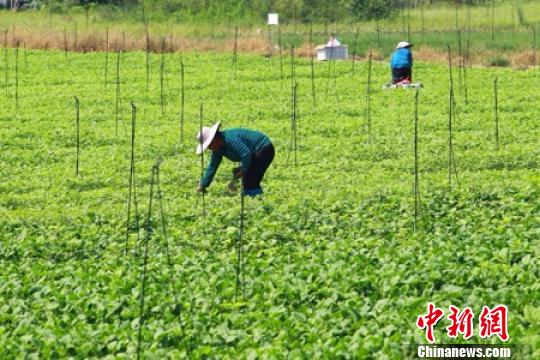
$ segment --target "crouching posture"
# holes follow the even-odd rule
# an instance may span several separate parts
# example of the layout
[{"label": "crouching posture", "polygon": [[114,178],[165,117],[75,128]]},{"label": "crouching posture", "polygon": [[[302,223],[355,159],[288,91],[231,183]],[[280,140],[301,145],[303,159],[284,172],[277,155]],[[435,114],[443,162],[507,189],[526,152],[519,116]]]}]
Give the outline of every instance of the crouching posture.
[{"label": "crouching posture", "polygon": [[391,58],[392,80],[392,84],[405,83],[412,83],[412,73],[413,59],[411,50],[412,44],[407,42],[399,42],[394,53],[393,53]]},{"label": "crouching posture", "polygon": [[197,189],[198,192],[204,192],[211,183],[223,157],[225,157],[234,162],[240,162],[240,166],[236,171],[236,176],[242,178],[243,190],[244,195],[253,196],[262,194],[263,190],[260,184],[268,167],[274,159],[275,149],[268,136],[260,132],[252,130],[240,128],[235,128],[219,131],[220,122],[211,127],[204,127],[197,137],[199,144],[197,148],[197,154],[200,155],[205,149],[211,149],[211,160]]}]

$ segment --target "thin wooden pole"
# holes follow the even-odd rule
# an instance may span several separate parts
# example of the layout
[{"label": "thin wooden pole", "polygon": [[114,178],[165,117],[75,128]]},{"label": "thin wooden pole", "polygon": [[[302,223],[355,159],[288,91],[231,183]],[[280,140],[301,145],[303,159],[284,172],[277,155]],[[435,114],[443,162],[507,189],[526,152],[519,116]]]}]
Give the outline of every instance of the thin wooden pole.
[{"label": "thin wooden pole", "polygon": [[147,93],[149,91],[150,73],[150,37],[148,29],[148,24],[145,24],[145,28],[146,46],[145,60],[146,72],[146,89]]},{"label": "thin wooden pole", "polygon": [[491,0],[491,40],[494,41],[494,21],[495,15],[494,17],[495,11],[495,7],[494,0]]},{"label": "thin wooden pole", "polygon": [[271,57],[273,52],[272,47],[271,30],[271,25],[268,25],[268,57]]},{"label": "thin wooden pole", "polygon": [[453,148],[452,127],[452,123],[454,112],[454,92],[452,71],[451,50],[450,46],[451,45],[447,44],[448,53],[449,75],[450,83],[449,92],[449,96],[448,115],[449,113],[448,122],[448,184],[450,191],[452,187],[452,179],[453,159]]},{"label": "thin wooden pole", "polygon": [[448,57],[449,73],[450,88],[453,90],[453,80],[452,67],[451,52],[451,48],[449,44],[447,44]]},{"label": "thin wooden pole", "polygon": [[294,88],[293,91],[293,101],[294,99],[293,106],[293,141],[294,159],[294,163],[296,167],[298,165],[297,156],[297,121],[298,115],[297,111],[298,87],[298,83],[295,82]]},{"label": "thin wooden pole", "polygon": [[282,47],[282,39],[280,26],[279,25],[277,26],[278,34],[279,53],[280,67],[280,74],[281,86],[283,89],[283,81],[284,77],[283,66]]},{"label": "thin wooden pole", "polygon": [[238,44],[238,26],[236,26],[235,29],[235,34],[234,45],[232,62],[233,72],[233,79],[237,78],[236,77],[237,56]]},{"label": "thin wooden pole", "polygon": [[353,46],[353,52],[352,69],[352,74],[354,77],[355,72],[355,68],[356,52],[358,36],[358,29],[356,29],[355,32],[355,34]]},{"label": "thin wooden pole", "polygon": [[[199,127],[200,133],[201,135],[199,141],[202,149],[203,141],[202,133],[203,125],[203,101],[201,101],[199,115]],[[203,219],[203,224],[205,221],[206,212],[205,209],[205,192],[203,188],[202,195]],[[201,182],[204,176],[204,151],[202,151],[201,154]]]},{"label": "thin wooden pole", "polygon": [[423,36],[425,33],[425,27],[424,10],[424,0],[420,0],[421,18],[421,30]]},{"label": "thin wooden pole", "polygon": [[115,112],[115,136],[118,136],[118,125],[119,119],[120,97],[120,60],[121,50],[117,50],[116,65],[116,100],[115,105],[116,103]]},{"label": "thin wooden pole", "polygon": [[135,227],[138,231],[139,222],[138,224],[138,210],[136,194],[135,173],[135,145],[136,123],[136,108],[135,104],[131,101],[131,112],[132,116],[131,123],[131,143],[130,166],[130,172],[128,182],[128,198],[127,209],[126,232],[125,251],[125,255],[127,255],[128,249],[129,235],[132,228],[130,221],[131,221],[131,212],[132,200],[133,200],[135,216]]},{"label": "thin wooden pole", "polygon": [[451,178],[453,163],[453,157],[452,152],[453,152],[452,129],[453,106],[453,89],[454,88],[450,87],[449,94],[449,106],[448,129],[448,184],[450,191],[452,187],[452,176]]},{"label": "thin wooden pole", "polygon": [[311,81],[312,99],[313,107],[315,110],[316,105],[316,101],[315,82],[314,63],[314,55],[312,55],[310,64],[311,66]]},{"label": "thin wooden pole", "polygon": [[26,43],[24,42],[23,42],[24,60],[24,72],[27,73],[28,71],[28,59]]},{"label": "thin wooden pole", "polygon": [[537,60],[537,56],[536,51],[537,53],[536,42],[536,26],[533,26],[533,67],[536,67]]},{"label": "thin wooden pole", "polygon": [[366,89],[366,105],[365,109],[366,113],[366,120],[368,136],[372,135],[371,134],[371,111],[370,98],[371,86],[372,64],[372,53],[370,50],[368,58],[368,77]]},{"label": "thin wooden pole", "polygon": [[245,288],[243,276],[244,250],[243,238],[244,230],[244,213],[245,209],[244,202],[244,191],[240,191],[240,216],[239,233],[237,243],[237,254],[236,277],[236,283],[235,298],[238,299],[241,288],[242,290],[243,299],[245,299]]},{"label": "thin wooden pole", "polygon": [[380,20],[378,17],[376,20],[377,39],[377,49],[380,49],[381,45],[380,40]]},{"label": "thin wooden pole", "polygon": [[147,273],[148,253],[148,244],[151,238],[154,231],[152,224],[152,209],[154,193],[154,184],[156,176],[157,171],[157,167],[155,164],[152,168],[151,182],[150,187],[149,203],[148,207],[147,216],[145,223],[144,254],[143,263],[143,271],[141,291],[140,299],[139,314],[138,330],[137,341],[137,360],[140,360],[140,355],[142,335],[142,328],[144,324],[144,315],[145,293]]},{"label": "thin wooden pole", "polygon": [[165,62],[164,53],[165,43],[165,39],[166,38],[162,37],[161,42],[161,51],[160,72],[160,99],[161,115],[163,118],[164,114],[164,80]]},{"label": "thin wooden pole", "polygon": [[75,101],[76,121],[76,176],[80,175],[79,174],[79,167],[80,145],[80,107],[79,100],[76,96],[74,97]]},{"label": "thin wooden pole", "polygon": [[462,37],[460,29],[456,30],[457,41],[458,51],[458,60],[459,58],[458,67],[458,88],[460,92],[461,93],[463,89],[463,68],[462,64],[463,60],[462,45]]},{"label": "thin wooden pole", "polygon": [[410,17],[410,4],[408,0],[407,2],[407,41],[410,42],[411,42],[411,34]]},{"label": "thin wooden pole", "polygon": [[106,88],[108,85],[108,76],[109,48],[109,29],[107,25],[106,29],[105,52],[105,58],[104,77],[104,84]]},{"label": "thin wooden pole", "polygon": [[[468,105],[468,96],[467,77],[467,70],[468,54],[467,56],[468,50],[467,50],[466,49],[466,54],[462,58],[463,80],[464,100],[465,105]],[[469,41],[467,38],[467,49],[468,49],[469,45]]]},{"label": "thin wooden pole", "polygon": [[333,53],[334,47],[331,47],[330,50],[330,57],[328,60],[328,67],[327,82],[325,94],[325,99],[326,101],[328,95],[330,84],[330,80],[332,71],[332,63],[334,55]]},{"label": "thin wooden pole", "polygon": [[6,98],[8,95],[8,90],[9,86],[8,79],[8,50],[7,43],[8,31],[7,28],[4,32],[4,68],[5,82],[4,80],[5,88],[5,92]]},{"label": "thin wooden pole", "polygon": [[[315,81],[314,62],[314,56],[313,52],[310,56],[311,79],[311,83],[312,103],[313,109],[315,109],[316,105]],[[310,20],[310,30],[309,37],[310,51],[313,51],[313,22],[314,21]]]},{"label": "thin wooden pole", "polygon": [[181,110],[180,117],[180,142],[183,143],[184,135],[184,130],[185,98],[185,89],[184,80],[185,82],[184,65],[182,58],[180,61],[181,87],[181,104],[180,112]]},{"label": "thin wooden pole", "polygon": [[416,232],[418,220],[418,217],[420,213],[420,206],[419,183],[419,173],[418,169],[419,167],[418,144],[418,104],[419,92],[420,91],[416,90],[415,97],[415,108],[414,131],[414,199],[415,203],[414,212],[414,223],[413,227],[415,232]]},{"label": "thin wooden pole", "polygon": [[66,26],[64,26],[64,44],[65,58],[67,61],[68,57],[68,48],[67,35]]},{"label": "thin wooden pole", "polygon": [[499,148],[499,129],[498,108],[498,87],[497,89],[498,80],[496,77],[493,82],[494,100],[494,115],[495,135],[495,139],[496,149],[498,152]]},{"label": "thin wooden pole", "polygon": [[78,26],[77,22],[75,22],[74,27],[74,42],[73,51],[77,51],[78,49]]},{"label": "thin wooden pole", "polygon": [[18,111],[19,107],[19,41],[17,41],[15,47],[15,98],[16,108]]}]

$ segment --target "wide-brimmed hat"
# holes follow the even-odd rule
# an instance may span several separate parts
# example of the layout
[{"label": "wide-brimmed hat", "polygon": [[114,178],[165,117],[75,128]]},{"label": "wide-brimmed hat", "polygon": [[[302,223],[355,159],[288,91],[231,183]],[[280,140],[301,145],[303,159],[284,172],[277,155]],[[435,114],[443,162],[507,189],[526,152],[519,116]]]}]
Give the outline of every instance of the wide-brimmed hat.
[{"label": "wide-brimmed hat", "polygon": [[203,127],[201,131],[197,134],[197,138],[198,144],[196,150],[197,155],[200,155],[203,151],[207,149],[210,144],[213,140],[220,126],[220,122],[216,122],[212,127]]},{"label": "wide-brimmed hat", "polygon": [[402,41],[397,44],[396,49],[398,49],[410,47],[412,46],[412,43],[406,42],[407,41]]}]

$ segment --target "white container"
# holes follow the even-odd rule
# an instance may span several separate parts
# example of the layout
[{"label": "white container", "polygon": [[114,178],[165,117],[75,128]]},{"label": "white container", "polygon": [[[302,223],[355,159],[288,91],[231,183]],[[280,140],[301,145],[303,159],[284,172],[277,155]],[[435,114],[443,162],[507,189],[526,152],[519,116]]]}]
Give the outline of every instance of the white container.
[{"label": "white container", "polygon": [[269,13],[268,16],[268,25],[277,25],[279,24],[278,15],[277,13]]},{"label": "white container", "polygon": [[329,60],[334,59],[334,60],[338,59],[342,59],[344,60],[348,58],[348,45],[341,45],[333,47],[329,47],[325,45],[321,45],[316,47],[317,55],[317,59],[321,61]]}]

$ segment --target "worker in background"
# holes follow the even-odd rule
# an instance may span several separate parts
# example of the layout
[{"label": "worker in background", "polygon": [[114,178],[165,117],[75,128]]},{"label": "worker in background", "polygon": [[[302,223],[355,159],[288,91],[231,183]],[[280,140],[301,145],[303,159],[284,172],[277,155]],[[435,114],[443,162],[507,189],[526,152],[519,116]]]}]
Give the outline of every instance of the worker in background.
[{"label": "worker in background", "polygon": [[412,83],[412,73],[413,59],[411,50],[412,44],[408,42],[402,41],[397,44],[396,49],[393,53],[391,57],[392,84],[405,83]]},{"label": "worker in background", "polygon": [[211,183],[223,157],[235,162],[240,162],[240,167],[235,170],[235,176],[242,179],[243,191],[244,195],[255,196],[264,193],[260,184],[266,171],[274,159],[275,151],[274,147],[268,136],[263,133],[257,131],[241,128],[234,128],[221,131],[219,122],[210,127],[203,127],[202,131],[198,133],[197,138],[199,144],[196,151],[199,156],[205,149],[211,149],[211,159],[197,189],[198,192],[204,192]]},{"label": "worker in background", "polygon": [[337,38],[335,33],[332,33],[331,36],[326,45],[326,47],[336,47],[341,45],[341,44]]}]

